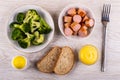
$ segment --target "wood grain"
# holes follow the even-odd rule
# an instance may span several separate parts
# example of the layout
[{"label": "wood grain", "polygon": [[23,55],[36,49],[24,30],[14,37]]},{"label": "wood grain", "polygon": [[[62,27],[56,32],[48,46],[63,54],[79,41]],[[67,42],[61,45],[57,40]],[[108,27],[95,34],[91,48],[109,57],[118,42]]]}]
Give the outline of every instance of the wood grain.
[{"label": "wood grain", "polygon": [[[119,20],[120,18],[119,14],[120,10],[120,0],[64,0],[64,2],[61,0],[0,0],[0,46],[0,80],[119,80],[120,76],[120,24]],[[20,6],[25,5],[27,4],[31,4],[38,5],[42,7],[48,11],[52,16],[54,20],[55,24],[56,31],[55,32],[55,36],[52,42],[43,50],[37,53],[27,54],[20,52],[15,49],[9,44],[7,39],[6,36],[6,25],[8,18],[12,12],[13,11]],[[77,61],[74,67],[74,68],[69,74],[61,76],[60,75],[50,74],[43,73],[38,71],[35,66],[35,62],[41,57],[45,54],[43,53],[46,52],[50,47],[55,45],[62,46],[69,46],[73,48],[76,52],[85,44],[92,44],[96,46],[98,48],[99,52],[99,59],[97,63],[91,66],[87,66],[82,64],[81,62]],[[93,31],[89,37],[76,42],[77,41],[70,41],[63,37],[58,28],[58,26],[57,22],[60,11],[67,5],[73,3],[78,3],[83,4],[91,8],[92,10],[95,14],[96,19],[96,23],[95,27]],[[112,8],[110,16],[111,19],[109,24],[108,25],[107,34],[106,53],[106,70],[104,73],[100,72],[100,61],[101,51],[102,33],[101,14],[102,7],[103,3],[107,3],[112,3]],[[14,70],[11,66],[11,60],[14,55],[23,55],[29,58],[31,62],[31,65],[27,70],[21,71]]]}]

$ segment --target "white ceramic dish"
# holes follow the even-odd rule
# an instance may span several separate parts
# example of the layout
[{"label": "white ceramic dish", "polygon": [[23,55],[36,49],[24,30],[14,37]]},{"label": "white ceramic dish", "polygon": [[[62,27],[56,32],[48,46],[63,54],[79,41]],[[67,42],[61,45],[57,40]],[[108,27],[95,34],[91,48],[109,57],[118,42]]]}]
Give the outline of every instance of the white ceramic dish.
[{"label": "white ceramic dish", "polygon": [[83,5],[79,4],[72,4],[67,6],[61,11],[61,12],[58,19],[58,25],[60,30],[63,35],[64,36],[68,39],[73,40],[78,40],[88,37],[91,33],[92,32],[95,25],[95,23],[89,35],[85,37],[76,36],[72,35],[74,36],[66,36],[64,33],[64,29],[63,20],[63,16],[65,16],[67,11],[71,8],[80,8],[86,11],[88,16],[93,19],[94,19],[95,22],[95,18],[93,12],[91,11],[92,10],[87,7]]},{"label": "white ceramic dish", "polygon": [[[18,50],[28,53],[36,52],[41,50],[47,46],[51,41],[53,39],[54,33],[54,23],[52,18],[50,14],[45,10],[39,6],[33,5],[25,5],[23,6],[18,8],[14,11],[13,12],[10,16],[7,23],[7,36],[9,41],[12,45],[13,46]],[[25,49],[21,48],[17,42],[17,41],[12,40],[10,34],[11,34],[11,30],[10,29],[9,24],[14,21],[15,17],[17,14],[17,13],[21,12],[25,12],[29,10],[29,9],[33,9],[37,10],[38,14],[42,16],[50,26],[51,26],[52,30],[49,34],[47,34],[45,38],[45,42],[42,44],[38,46],[31,46]]]},{"label": "white ceramic dish", "polygon": [[[29,68],[30,64],[30,62],[28,58],[24,56],[20,55],[17,55],[13,57],[11,61],[11,63],[12,67],[16,70],[24,70],[28,68]],[[15,58],[17,57],[20,56],[24,58],[26,63],[25,62],[25,66],[21,69],[16,68],[14,64],[15,63],[13,63]]]}]

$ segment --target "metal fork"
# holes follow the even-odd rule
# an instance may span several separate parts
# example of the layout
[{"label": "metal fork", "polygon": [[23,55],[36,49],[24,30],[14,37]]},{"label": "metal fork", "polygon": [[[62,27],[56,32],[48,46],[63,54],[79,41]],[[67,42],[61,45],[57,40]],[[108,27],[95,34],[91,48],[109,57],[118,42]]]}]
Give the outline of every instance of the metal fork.
[{"label": "metal fork", "polygon": [[105,47],[106,37],[106,33],[107,23],[110,21],[109,16],[111,8],[111,4],[104,4],[103,6],[102,17],[101,22],[102,20],[103,28],[103,37],[102,46],[102,50],[101,63],[101,71],[104,72],[105,70]]}]

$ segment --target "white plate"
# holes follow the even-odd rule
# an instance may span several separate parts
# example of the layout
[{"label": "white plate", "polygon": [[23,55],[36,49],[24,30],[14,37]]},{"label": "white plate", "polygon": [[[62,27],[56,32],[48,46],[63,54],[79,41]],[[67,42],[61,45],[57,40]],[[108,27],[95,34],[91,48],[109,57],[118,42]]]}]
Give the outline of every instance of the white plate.
[{"label": "white plate", "polygon": [[[54,33],[54,23],[52,18],[50,14],[45,10],[39,6],[33,5],[25,5],[23,6],[18,8],[14,11],[13,12],[10,16],[7,23],[7,34],[9,42],[18,50],[29,53],[36,52],[41,50],[47,46],[51,41],[53,39]],[[12,40],[10,35],[11,33],[11,31],[9,25],[11,22],[15,21],[15,16],[20,12],[25,12],[29,10],[30,9],[35,9],[38,13],[40,15],[45,19],[47,23],[51,26],[52,30],[49,34],[47,34],[45,38],[45,42],[41,45],[37,46],[31,46],[25,49],[21,48],[17,42],[17,41]]]},{"label": "white plate", "polygon": [[59,16],[58,21],[59,28],[61,32],[63,35],[64,36],[68,39],[73,40],[80,40],[89,36],[93,30],[93,29],[95,25],[95,23],[89,35],[85,37],[76,36],[72,35],[74,36],[66,36],[64,33],[64,29],[63,20],[63,16],[65,16],[67,11],[71,8],[80,8],[86,11],[88,16],[93,19],[94,19],[95,22],[95,18],[93,13],[92,10],[85,6],[78,3],[79,4],[71,4],[65,7],[61,12]]}]

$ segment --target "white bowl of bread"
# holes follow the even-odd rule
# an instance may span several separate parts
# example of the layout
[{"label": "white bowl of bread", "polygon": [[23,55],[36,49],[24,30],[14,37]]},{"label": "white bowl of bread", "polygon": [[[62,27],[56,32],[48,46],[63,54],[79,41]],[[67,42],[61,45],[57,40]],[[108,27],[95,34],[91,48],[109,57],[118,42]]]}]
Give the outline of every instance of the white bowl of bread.
[{"label": "white bowl of bread", "polygon": [[84,38],[88,36],[89,36],[89,33],[90,35],[94,27],[95,23],[95,19],[94,15],[91,10],[92,9],[90,9],[87,7],[83,5],[79,4],[72,4],[67,6],[61,11],[61,12],[59,16],[58,22],[59,28],[61,32],[66,38],[74,40],[78,40],[82,38]]},{"label": "white bowl of bread", "polygon": [[75,62],[75,58],[73,57],[75,57],[73,51],[70,47],[66,46],[62,47],[62,48],[57,46],[55,47],[54,47],[45,55],[47,56],[44,56],[41,60],[37,62],[37,67],[39,70],[39,71],[47,73],[51,73],[54,72],[56,74],[60,74],[61,75],[66,74],[72,70],[70,69],[72,69]]}]

